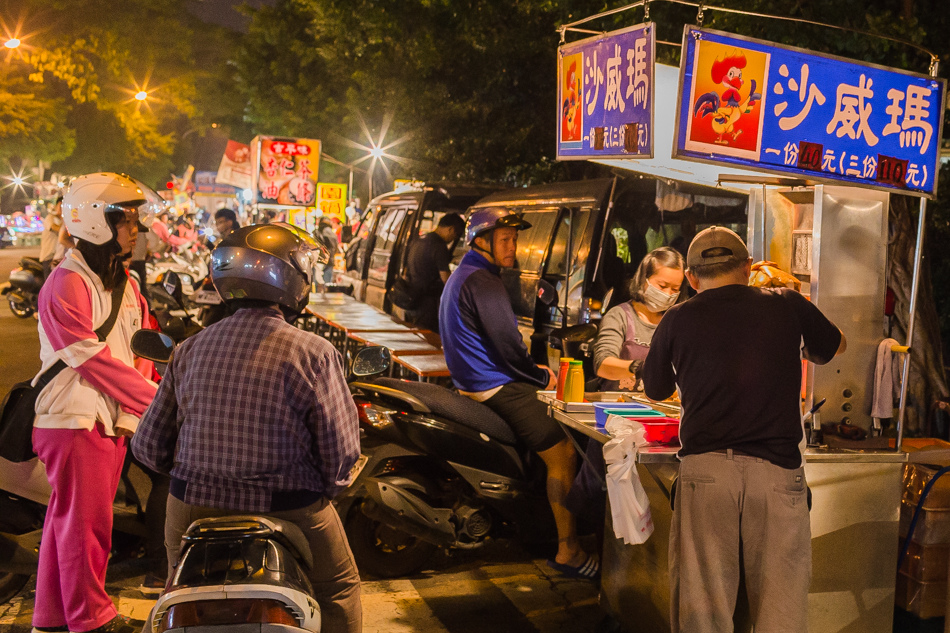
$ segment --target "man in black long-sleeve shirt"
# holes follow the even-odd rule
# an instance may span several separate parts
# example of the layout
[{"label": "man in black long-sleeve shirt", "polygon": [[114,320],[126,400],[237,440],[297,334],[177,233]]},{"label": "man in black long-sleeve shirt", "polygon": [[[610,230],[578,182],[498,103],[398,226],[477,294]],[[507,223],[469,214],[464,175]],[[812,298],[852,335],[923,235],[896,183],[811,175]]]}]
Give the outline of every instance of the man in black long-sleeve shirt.
[{"label": "man in black long-sleeve shirt", "polygon": [[597,578],[600,566],[595,557],[586,555],[578,543],[574,518],[563,504],[576,473],[576,457],[573,447],[554,420],[547,415],[547,407],[536,398],[538,389],[551,389],[555,381],[551,369],[533,363],[517,327],[517,321],[500,275],[500,267],[514,266],[517,247],[517,231],[530,226],[517,215],[500,208],[477,209],[469,219],[465,237],[472,246],[446,284],[440,310],[440,332],[446,359],[453,381],[461,393],[487,405],[508,423],[529,448],[537,452],[548,468],[547,493],[558,531],[559,543],[557,555],[550,565],[565,574],[586,578]]},{"label": "man in black long-sleeve shirt", "polygon": [[450,275],[451,253],[448,248],[464,233],[465,221],[461,216],[455,213],[447,213],[441,218],[435,230],[417,239],[410,244],[407,255],[405,277],[410,293],[417,299],[417,306],[407,311],[406,320],[412,325],[438,332],[439,303],[445,283]]},{"label": "man in black long-sleeve shirt", "polygon": [[801,443],[804,437],[800,398],[802,348],[806,359],[824,365],[846,348],[843,335],[816,307],[792,289],[771,290],[747,287],[751,264],[744,242],[730,230],[715,226],[698,234],[688,249],[686,276],[699,295],[669,310],[657,328],[642,373],[646,396],[661,401],[679,390],[682,404],[680,467],[670,541],[671,623],[673,633],[731,631],[742,557],[755,630],[801,632],[807,629],[807,599],[811,570],[811,541]]}]

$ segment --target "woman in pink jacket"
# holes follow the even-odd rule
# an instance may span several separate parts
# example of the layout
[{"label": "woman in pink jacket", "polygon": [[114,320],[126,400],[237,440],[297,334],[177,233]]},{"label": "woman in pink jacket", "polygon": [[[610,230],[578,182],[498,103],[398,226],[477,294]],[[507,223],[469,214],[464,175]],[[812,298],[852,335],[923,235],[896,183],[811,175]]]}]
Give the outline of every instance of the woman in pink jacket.
[{"label": "woman in pink jacket", "polygon": [[[105,588],[105,576],[111,544],[112,509],[128,441],[155,393],[157,386],[137,371],[129,340],[147,317],[147,307],[135,282],[128,277],[122,262],[130,256],[142,218],[161,201],[147,186],[129,177],[112,173],[94,173],[74,179],[63,198],[64,226],[77,243],[50,276],[39,294],[39,330],[43,373],[61,359],[67,364],[38,395],[33,435],[34,448],[44,464],[52,490],[41,543],[33,623],[36,631],[131,633],[134,629],[117,611]],[[96,332],[110,318],[114,288],[122,288],[121,303],[115,322],[102,341]]]}]

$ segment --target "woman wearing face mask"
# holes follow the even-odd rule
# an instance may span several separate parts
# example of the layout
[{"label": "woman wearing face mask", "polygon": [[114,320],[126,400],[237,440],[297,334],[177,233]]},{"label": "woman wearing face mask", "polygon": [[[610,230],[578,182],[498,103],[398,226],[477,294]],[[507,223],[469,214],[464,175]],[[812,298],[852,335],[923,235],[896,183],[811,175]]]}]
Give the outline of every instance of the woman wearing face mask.
[{"label": "woman wearing face mask", "polygon": [[602,391],[637,390],[637,374],[642,363],[646,357],[653,334],[664,313],[678,301],[684,278],[684,262],[681,254],[670,247],[661,247],[651,252],[642,260],[631,282],[631,301],[610,309],[602,320],[594,346],[594,364],[597,375],[605,380]]}]

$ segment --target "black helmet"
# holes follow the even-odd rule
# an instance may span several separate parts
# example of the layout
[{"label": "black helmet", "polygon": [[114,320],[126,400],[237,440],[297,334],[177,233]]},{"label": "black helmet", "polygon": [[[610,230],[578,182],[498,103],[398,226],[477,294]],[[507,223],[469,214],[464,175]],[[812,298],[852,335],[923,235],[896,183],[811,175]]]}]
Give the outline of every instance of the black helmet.
[{"label": "black helmet", "polygon": [[222,240],[212,253],[212,282],[225,302],[243,299],[251,299],[275,303],[299,313],[307,305],[316,263],[329,263],[328,252],[306,232],[285,222],[240,227]]}]

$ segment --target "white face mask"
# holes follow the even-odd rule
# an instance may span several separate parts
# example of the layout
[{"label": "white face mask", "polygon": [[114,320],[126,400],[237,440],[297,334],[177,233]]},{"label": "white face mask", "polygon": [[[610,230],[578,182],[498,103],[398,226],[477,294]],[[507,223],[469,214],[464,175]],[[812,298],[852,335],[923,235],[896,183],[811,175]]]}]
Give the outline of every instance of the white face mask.
[{"label": "white face mask", "polygon": [[679,291],[671,295],[655,287],[651,283],[647,282],[646,289],[642,294],[642,303],[650,310],[657,313],[661,313],[666,311],[674,305],[677,300],[679,295]]}]

